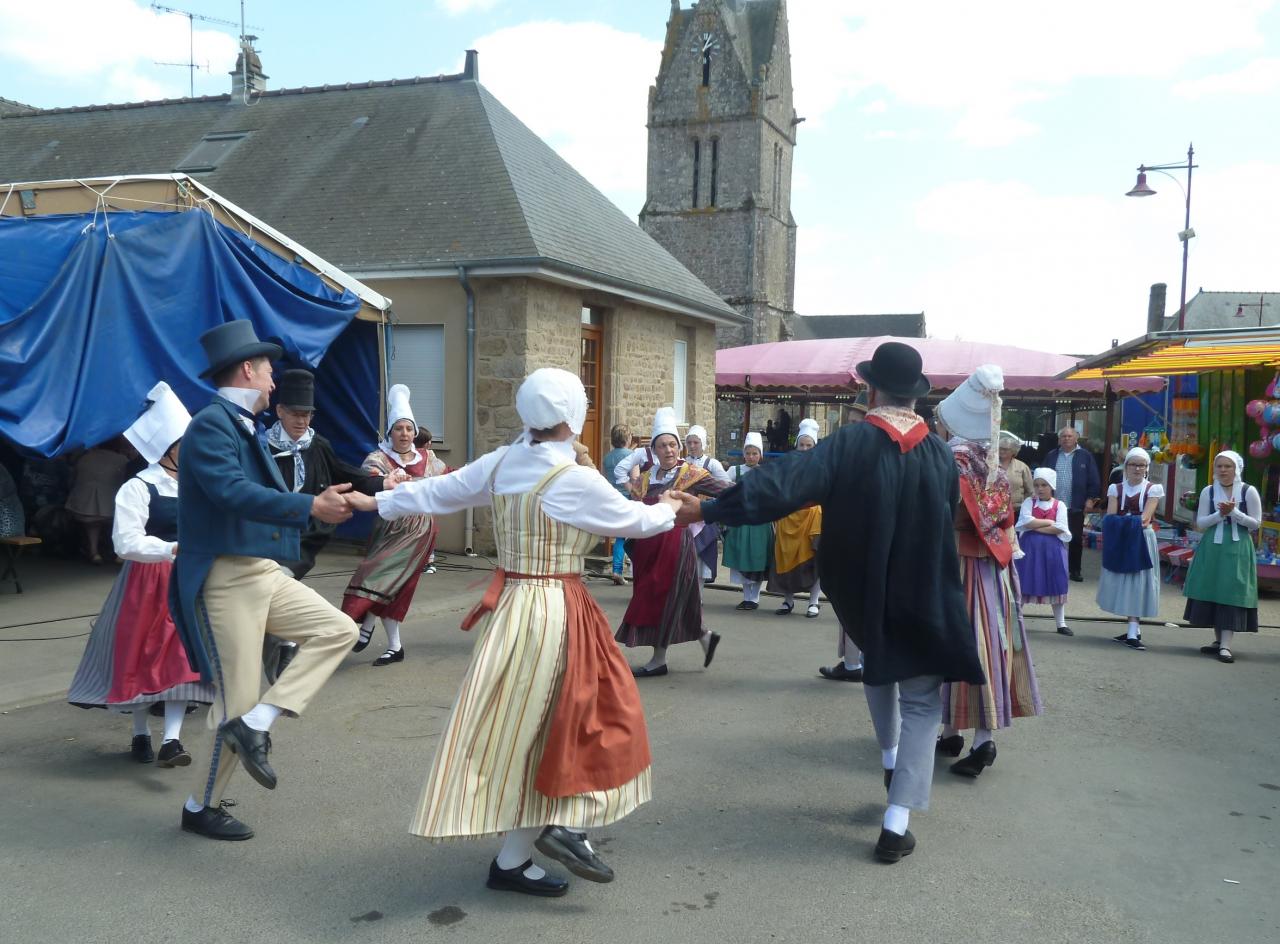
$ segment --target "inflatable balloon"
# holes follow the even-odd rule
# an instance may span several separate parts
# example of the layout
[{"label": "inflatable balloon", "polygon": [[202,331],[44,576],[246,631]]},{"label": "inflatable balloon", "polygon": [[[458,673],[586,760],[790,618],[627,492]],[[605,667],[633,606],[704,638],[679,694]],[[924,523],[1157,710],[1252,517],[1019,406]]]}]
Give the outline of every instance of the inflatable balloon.
[{"label": "inflatable balloon", "polygon": [[1259,459],[1265,458],[1271,454],[1272,450],[1272,440],[1264,439],[1252,442],[1248,448],[1249,455],[1254,458]]},{"label": "inflatable balloon", "polygon": [[[1258,399],[1250,401],[1246,406],[1245,411],[1248,417],[1255,420],[1260,420],[1264,409],[1266,405],[1265,401]],[[1268,396],[1272,396],[1270,388],[1268,388]]]}]

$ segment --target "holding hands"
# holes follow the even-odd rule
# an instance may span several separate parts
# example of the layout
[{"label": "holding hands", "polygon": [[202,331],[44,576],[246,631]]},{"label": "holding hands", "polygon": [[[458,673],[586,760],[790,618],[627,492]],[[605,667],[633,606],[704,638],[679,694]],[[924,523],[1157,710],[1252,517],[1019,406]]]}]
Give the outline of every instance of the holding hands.
[{"label": "holding hands", "polygon": [[312,499],[311,515],[320,521],[331,524],[339,524],[344,522],[352,516],[352,511],[349,506],[351,485],[347,482],[331,486]]},{"label": "holding hands", "polygon": [[675,490],[670,490],[662,495],[661,500],[671,505],[676,513],[676,525],[688,525],[703,521],[701,500],[690,494]]}]

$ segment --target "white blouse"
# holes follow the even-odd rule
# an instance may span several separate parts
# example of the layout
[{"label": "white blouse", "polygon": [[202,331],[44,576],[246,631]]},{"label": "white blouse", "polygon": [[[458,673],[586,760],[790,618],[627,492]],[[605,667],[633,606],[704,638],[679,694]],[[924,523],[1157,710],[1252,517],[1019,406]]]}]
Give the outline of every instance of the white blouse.
[{"label": "white blouse", "polygon": [[145,528],[149,515],[150,492],[146,483],[154,484],[160,496],[177,498],[179,483],[157,464],[152,464],[124,483],[116,494],[112,536],[115,553],[120,558],[137,562],[173,562],[178,545],[147,534]]},{"label": "white blouse", "polygon": [[[531,491],[552,468],[576,461],[571,441],[532,444],[523,438],[511,446],[498,448],[453,473],[408,482],[376,495],[380,516],[389,519],[418,514],[447,514],[490,503],[488,487],[492,475],[494,492],[505,495]],[[642,538],[669,531],[674,525],[674,513],[667,505],[648,505],[622,497],[596,470],[574,464],[551,483],[542,495],[542,509],[554,520],[600,536]]]},{"label": "white blouse", "polygon": [[1165,494],[1162,484],[1150,483],[1145,480],[1137,485],[1132,485],[1125,481],[1119,484],[1112,484],[1108,487],[1107,496],[1117,498],[1118,505],[1122,506],[1125,499],[1140,494],[1145,487],[1149,486],[1146,500],[1163,498]]},{"label": "white blouse", "polygon": [[[1227,500],[1220,486],[1216,486],[1217,496],[1214,495],[1216,483],[1210,483],[1200,494],[1196,524],[1199,530],[1206,531],[1215,525],[1228,521],[1252,531],[1259,530],[1262,517],[1262,512],[1260,496],[1256,488],[1244,486],[1243,509],[1239,503],[1228,518],[1224,519],[1217,507],[1218,502]],[[1215,533],[1215,543],[1221,543],[1221,536]]]},{"label": "white blouse", "polygon": [[[1033,498],[1028,498],[1023,501],[1015,528],[1019,532],[1027,531],[1027,523],[1033,520],[1033,507],[1037,507],[1042,510],[1048,510],[1052,505],[1054,500],[1044,501],[1039,501]],[[1057,500],[1057,509],[1055,517],[1055,527],[1060,530],[1055,536],[1065,543],[1070,543],[1071,537],[1068,521],[1068,512],[1067,503],[1061,500]]]}]

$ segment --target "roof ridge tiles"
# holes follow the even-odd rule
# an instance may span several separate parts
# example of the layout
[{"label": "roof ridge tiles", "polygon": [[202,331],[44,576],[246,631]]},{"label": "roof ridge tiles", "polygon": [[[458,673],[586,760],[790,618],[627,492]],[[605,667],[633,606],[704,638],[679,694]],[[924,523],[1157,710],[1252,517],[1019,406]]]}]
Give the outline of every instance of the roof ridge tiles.
[{"label": "roof ridge tiles", "polygon": [[[467,77],[462,73],[431,76],[415,76],[411,78],[396,78],[352,83],[272,89],[257,93],[256,98],[268,98],[358,89],[399,87],[462,81]],[[148,107],[203,103],[231,100],[231,93],[225,93],[216,95],[190,96],[144,101],[44,108],[24,106],[28,109],[4,117],[10,118],[144,108]],[[0,102],[21,106],[25,104],[0,98]]]}]

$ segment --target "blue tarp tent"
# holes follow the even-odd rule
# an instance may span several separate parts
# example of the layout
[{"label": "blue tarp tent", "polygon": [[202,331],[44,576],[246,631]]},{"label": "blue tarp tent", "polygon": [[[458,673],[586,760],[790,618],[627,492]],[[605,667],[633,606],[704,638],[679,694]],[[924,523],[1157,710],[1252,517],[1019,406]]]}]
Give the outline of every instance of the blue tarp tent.
[{"label": "blue tarp tent", "polygon": [[108,439],[124,430],[140,412],[146,392],[159,378],[167,381],[190,408],[199,409],[212,395],[212,386],[197,377],[206,364],[197,337],[212,326],[236,318],[249,318],[260,337],[278,339],[286,350],[286,366],[318,367],[318,427],[347,458],[360,459],[377,439],[380,390],[377,325],[353,320],[362,302],[351,290],[333,288],[299,261],[289,262],[204,211],[144,211],[0,218],[0,435],[28,451],[50,456]]}]

